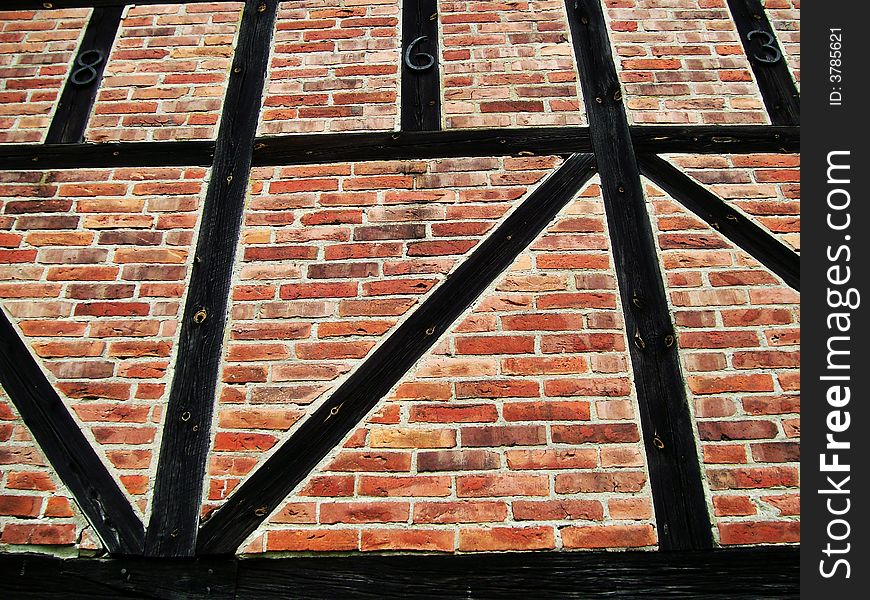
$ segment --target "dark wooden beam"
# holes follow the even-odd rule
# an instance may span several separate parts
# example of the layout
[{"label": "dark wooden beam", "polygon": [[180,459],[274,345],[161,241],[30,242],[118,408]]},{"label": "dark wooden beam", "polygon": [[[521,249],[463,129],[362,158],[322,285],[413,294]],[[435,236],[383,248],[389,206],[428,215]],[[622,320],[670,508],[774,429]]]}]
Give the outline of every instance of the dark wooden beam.
[{"label": "dark wooden beam", "polygon": [[406,131],[432,131],[441,129],[441,96],[439,68],[440,54],[438,44],[439,33],[438,20],[438,0],[402,0],[402,34],[401,95],[400,99],[401,117],[401,130]]},{"label": "dark wooden beam", "polygon": [[0,145],[0,163],[4,170],[52,170],[59,169],[92,168],[180,166],[211,166],[214,154],[215,141],[161,141],[159,142],[123,142],[74,144],[16,145]]},{"label": "dark wooden beam", "polygon": [[71,67],[46,137],[46,143],[79,143],[83,141],[91,110],[101,84],[102,76],[112,48],[122,17],[124,6],[96,7],[92,12],[76,57]]},{"label": "dark wooden beam", "polygon": [[150,521],[146,537],[146,555],[166,557],[191,556],[194,552],[208,451],[216,386],[221,364],[224,332],[232,272],[244,208],[254,140],[278,0],[248,0],[245,6],[215,150],[215,159],[205,199],[190,281],[178,339],[178,354],[166,411]]},{"label": "dark wooden beam", "polygon": [[[386,132],[300,135],[296,134],[258,138],[254,146],[253,166],[268,166],[376,160],[421,159],[480,156],[561,155],[592,151],[588,127],[544,128],[526,128],[481,130],[445,130],[434,132]],[[151,166],[211,166],[214,153],[215,141],[160,141],[38,145],[32,144],[0,145],[0,162],[9,170]],[[630,129],[636,151],[646,153],[794,153],[800,151],[798,126],[638,126]]]},{"label": "dark wooden beam", "polygon": [[624,314],[637,395],[660,547],[665,550],[690,550],[710,547],[714,544],[696,448],[694,427],[689,410],[662,276],[618,80],[611,53],[607,29],[600,0],[565,0],[590,126],[592,142],[600,172],[606,214]]},{"label": "dark wooden beam", "polygon": [[764,8],[759,0],[727,0],[730,11],[737,28],[749,62],[753,71],[769,115],[771,122],[776,125],[798,125],[800,121],[800,97],[787,63],[787,59],[782,51]]},{"label": "dark wooden beam", "polygon": [[755,223],[687,175],[662,158],[651,155],[643,155],[638,158],[642,173],[716,230],[782,278],[791,287],[797,291],[800,287],[800,257],[766,230]]},{"label": "dark wooden beam", "polygon": [[109,552],[122,555],[141,554],[144,544],[144,528],[129,501],[83,434],[63,402],[45,376],[30,351],[4,313],[0,308],[0,383],[17,409],[24,423],[61,480],[68,489]]},{"label": "dark wooden beam", "polygon": [[132,560],[62,559],[41,555],[5,555],[0,558],[0,596],[25,600],[84,599],[124,600],[133,598],[241,600],[352,598],[374,599],[439,598],[443,600],[541,598],[574,600],[637,599],[747,600],[798,599],[799,590],[799,548],[786,546],[675,553],[647,552],[554,552],[446,555],[360,555],[341,557],[311,557],[208,560]]},{"label": "dark wooden beam", "polygon": [[287,441],[240,485],[204,524],[199,535],[198,554],[232,554],[244,541],[343,438],[362,421],[381,399],[479,296],[496,277],[511,265],[517,255],[525,249],[577,193],[595,171],[591,155],[574,155],[551,175],[489,236],[474,251],[432,294],[328,399],[309,416]]}]

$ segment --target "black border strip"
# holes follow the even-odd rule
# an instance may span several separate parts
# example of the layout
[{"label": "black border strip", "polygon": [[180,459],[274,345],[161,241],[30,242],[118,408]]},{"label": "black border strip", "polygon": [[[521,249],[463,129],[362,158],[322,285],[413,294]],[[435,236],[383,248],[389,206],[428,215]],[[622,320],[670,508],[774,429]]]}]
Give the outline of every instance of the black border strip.
[{"label": "black border strip", "polygon": [[[401,130],[406,131],[432,131],[441,129],[441,96],[439,66],[441,56],[439,46],[438,0],[402,0],[401,5],[402,21],[401,68]],[[410,64],[417,66],[428,64],[431,56],[432,64],[427,70],[412,70],[405,59],[410,58]],[[413,45],[421,36],[427,38]]]},{"label": "black border strip", "polygon": [[800,287],[800,257],[770,233],[736,210],[703,186],[662,158],[654,155],[641,155],[638,159],[643,174],[723,235],[779,276],[792,288],[799,291]]},{"label": "black border strip", "polygon": [[[797,125],[800,121],[800,96],[787,63],[787,58],[779,45],[777,37],[767,17],[766,11],[759,0],[726,0],[736,26],[748,60],[753,71],[771,121],[774,125]],[[781,58],[775,63],[763,62],[770,57],[771,50],[761,50],[759,45],[747,37],[754,31],[760,31],[767,34],[773,42],[768,46],[775,47]],[[753,36],[761,41],[762,36]]]},{"label": "black border strip", "polygon": [[[273,136],[256,138],[252,166],[281,166],[367,160],[423,159],[480,156],[538,155],[565,155],[592,150],[589,127],[547,128],[528,128],[479,130],[445,130],[434,132],[385,132]],[[0,145],[0,162],[5,170],[154,166],[212,166],[215,141],[198,140],[193,141],[127,142],[40,145],[34,144]],[[792,126],[641,126],[629,128],[637,152],[649,153],[752,153],[756,152],[787,153],[799,152],[799,128]]]},{"label": "black border strip", "polygon": [[0,556],[0,596],[21,599],[45,600],[169,598],[224,600],[293,598],[319,600],[327,598],[381,599],[438,598],[446,600],[540,598],[579,600],[683,598],[697,600],[761,600],[798,598],[799,550],[794,547],[758,547],[682,553],[638,552],[559,552],[446,555],[372,555],[184,561],[70,559],[28,554]]},{"label": "black border strip", "polygon": [[342,439],[358,424],[393,386],[454,322],[516,258],[555,217],[559,210],[575,196],[594,173],[594,158],[590,155],[580,154],[571,157],[553,173],[489,236],[474,251],[388,339],[319,407],[302,424],[282,445],[239,486],[201,528],[197,550],[199,554],[229,554],[234,552],[243,542]]},{"label": "black border strip", "polygon": [[694,429],[688,406],[666,294],[627,120],[622,103],[622,93],[611,53],[606,25],[600,0],[565,0],[568,14],[596,157],[600,170],[605,207],[622,302],[638,400],[660,548],[664,550],[684,550],[710,548],[713,544],[712,533],[696,448]]},{"label": "black border strip", "polygon": [[31,354],[28,347],[0,308],[0,382],[42,451],[64,484],[73,495],[77,504],[97,533],[110,553],[125,555],[141,554],[144,544],[144,527],[127,498],[108,471]]},{"label": "black border strip", "polygon": [[166,410],[151,515],[146,537],[146,555],[166,557],[191,556],[194,552],[210,438],[216,386],[221,363],[222,347],[232,272],[239,237],[250,170],[252,152],[278,0],[247,0],[244,11],[216,145],[215,159],[201,217],[200,231],[179,335],[176,365]]},{"label": "black border strip", "polygon": [[[101,84],[103,73],[111,52],[124,10],[123,5],[122,6],[98,7],[93,10],[75,59],[71,65],[69,73],[46,137],[46,143],[81,143],[84,137],[91,110]],[[94,80],[85,85],[73,84],[72,76],[78,67],[78,61],[82,55],[98,51],[102,56],[102,60],[94,68]]]},{"label": "black border strip", "polygon": [[219,1],[232,1],[230,0],[48,0],[5,0],[3,10],[8,11],[31,10],[60,9],[79,8],[122,7],[126,5],[182,4],[188,4],[205,3]]}]

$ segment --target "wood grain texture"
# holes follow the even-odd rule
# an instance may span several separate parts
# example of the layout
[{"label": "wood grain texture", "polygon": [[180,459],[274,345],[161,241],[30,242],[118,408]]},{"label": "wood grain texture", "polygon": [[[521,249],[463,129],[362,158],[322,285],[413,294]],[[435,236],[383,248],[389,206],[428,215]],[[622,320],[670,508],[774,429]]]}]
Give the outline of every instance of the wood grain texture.
[{"label": "wood grain texture", "polygon": [[615,70],[600,0],[566,0],[590,127],[592,142],[600,172],[606,214],[628,337],[660,547],[664,550],[686,550],[708,548],[714,544],[695,443],[694,426],[690,414],[657,253],[622,98],[620,84]]},{"label": "wood grain texture", "polygon": [[26,170],[30,169],[49,170],[83,168],[149,167],[168,166],[212,166],[215,146],[215,141],[161,141],[159,142],[118,142],[102,143],[26,145],[0,145],[0,162],[5,170]]},{"label": "wood grain texture", "polygon": [[[800,97],[795,83],[789,70],[786,58],[778,42],[776,35],[767,17],[766,11],[759,0],[726,0],[740,36],[746,55],[754,74],[771,121],[775,125],[797,125],[800,121]],[[770,50],[761,51],[757,38],[762,36],[755,36],[751,41],[748,36],[753,31],[767,32],[781,56],[780,60],[772,64],[759,60],[758,56],[765,58],[770,56]]]},{"label": "wood grain texture", "polygon": [[716,230],[782,278],[786,284],[796,290],[800,290],[800,257],[793,251],[767,231],[753,222],[703,186],[660,157],[649,155],[639,156],[641,172],[656,184]]},{"label": "wood grain texture", "polygon": [[799,554],[797,547],[750,548],[680,553],[642,552],[542,552],[443,556],[419,554],[412,555],[332,557],[301,557],[280,559],[188,560],[63,559],[32,555],[7,555],[0,557],[0,596],[25,600],[129,599],[134,598],[194,600],[208,598],[213,600],[328,599],[376,599],[437,598],[445,600],[468,600],[532,598],[591,600],[606,599],[765,600],[798,598]]},{"label": "wood grain texture", "polygon": [[[432,131],[441,129],[441,117],[440,60],[438,22],[438,0],[402,0],[402,25],[401,106],[401,130],[406,131]],[[427,38],[414,46],[411,52],[412,64],[420,64],[413,57],[422,51],[434,58],[434,64],[425,71],[412,70],[405,63],[404,58],[413,41],[421,37]]]},{"label": "wood grain texture", "polygon": [[197,548],[198,554],[231,554],[317,465],[376,405],[414,364],[480,295],[496,277],[511,265],[517,255],[527,247],[577,193],[595,171],[591,155],[574,155],[551,175],[489,236],[472,253],[399,328],[395,330],[337,390],[256,470],[238,487],[202,527]]},{"label": "wood grain texture", "polygon": [[125,555],[141,554],[144,544],[144,528],[129,501],[81,431],[67,408],[6,316],[0,308],[0,382],[45,456],[110,553]]},{"label": "wood grain texture", "polygon": [[[109,58],[121,20],[124,6],[111,6],[95,8],[92,12],[76,57],[71,67],[46,137],[46,143],[79,143],[83,141],[92,106],[99,90],[104,70]],[[93,81],[85,85],[77,85],[72,82],[71,75],[79,67],[78,62],[81,55],[99,50],[103,58],[93,69],[96,74]],[[88,63],[92,61],[82,61]]]},{"label": "wood grain texture", "polygon": [[232,272],[239,238],[252,151],[278,0],[248,0],[245,7],[215,150],[215,159],[201,217],[201,223],[178,341],[178,355],[166,410],[150,521],[146,536],[146,556],[191,556],[194,552],[210,438],[215,392],[221,361]]},{"label": "wood grain texture", "polygon": [[3,8],[10,11],[25,10],[59,9],[97,7],[122,7],[129,4],[142,5],[165,4],[174,3],[189,4],[213,2],[216,0],[177,0],[173,3],[168,0],[49,0],[4,0]]}]

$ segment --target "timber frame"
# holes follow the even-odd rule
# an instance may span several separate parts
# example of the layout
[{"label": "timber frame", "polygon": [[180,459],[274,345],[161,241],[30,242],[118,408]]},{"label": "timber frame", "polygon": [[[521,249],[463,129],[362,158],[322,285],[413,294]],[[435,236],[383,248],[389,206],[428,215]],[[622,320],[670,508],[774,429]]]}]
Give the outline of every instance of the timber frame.
[{"label": "timber frame", "polygon": [[[773,126],[628,126],[600,0],[565,0],[589,123],[588,127],[442,130],[438,62],[422,70],[429,56],[437,57],[437,1],[403,0],[401,131],[255,137],[278,0],[246,0],[217,140],[92,144],[81,141],[102,71],[89,86],[66,86],[45,144],[0,145],[3,170],[136,166],[208,166],[212,169],[180,332],[177,363],[167,406],[151,516],[147,532],[5,316],[0,311],[0,382],[60,477],[103,542],[112,561],[7,555],[0,557],[0,590],[22,597],[137,597],[146,591],[154,597],[275,597],[290,585],[298,598],[333,597],[353,591],[364,597],[407,596],[408,591],[448,598],[501,597],[547,592],[564,597],[692,597],[768,598],[796,596],[798,555],[796,547],[714,549],[676,346],[665,342],[674,333],[640,178],[642,173],[797,290],[799,286],[799,258],[792,250],[661,158],[662,153],[799,153],[799,95],[783,60],[772,66],[746,36],[747,28],[774,33],[756,0],[728,0]],[[463,556],[370,556],[240,560],[228,558],[248,536],[414,363],[534,238],[595,172],[600,174],[630,349],[658,528],[660,552],[506,554]],[[203,524],[199,515],[232,272],[251,167],[352,161],[519,155],[558,155],[568,158],[370,357]],[[95,7],[78,55],[97,47],[107,57],[126,2],[119,0],[9,0],[5,10]],[[138,0],[135,4],[160,4],[170,0]]]}]

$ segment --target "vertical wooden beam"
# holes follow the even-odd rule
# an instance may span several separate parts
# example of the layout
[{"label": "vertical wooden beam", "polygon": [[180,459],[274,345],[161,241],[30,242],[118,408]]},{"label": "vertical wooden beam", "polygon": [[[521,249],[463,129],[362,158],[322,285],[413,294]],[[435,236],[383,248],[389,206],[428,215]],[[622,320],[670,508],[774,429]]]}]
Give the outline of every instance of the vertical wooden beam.
[{"label": "vertical wooden beam", "polygon": [[777,125],[798,125],[800,121],[800,97],[775,33],[768,19],[764,8],[759,0],[727,0],[734,21],[737,27],[748,60],[754,73],[772,124]]},{"label": "vertical wooden beam", "polygon": [[402,5],[401,90],[401,130],[406,131],[432,131],[441,129],[441,96],[439,71],[438,22],[437,0],[403,0]]},{"label": "vertical wooden beam", "polygon": [[590,126],[592,142],[599,168],[616,272],[620,290],[640,412],[643,439],[646,451],[660,547],[664,550],[684,550],[712,547],[712,535],[695,443],[694,426],[691,419],[661,271],[628,124],[623,105],[621,89],[614,65],[600,0],[565,0]]},{"label": "vertical wooden beam", "polygon": [[238,487],[202,527],[197,548],[199,554],[231,554],[280,504],[286,497],[349,432],[360,423],[381,399],[456,320],[514,260],[576,195],[594,172],[594,161],[590,154],[572,156],[552,174],[489,236],[472,253],[432,294],[328,399],[309,416],[287,441]]},{"label": "vertical wooden beam", "polygon": [[110,553],[125,555],[140,555],[144,547],[144,528],[127,498],[110,474],[46,377],[2,309],[0,309],[0,381],[38,445]]},{"label": "vertical wooden beam", "polygon": [[151,516],[146,537],[146,555],[168,557],[192,556],[195,548],[217,381],[219,373],[232,271],[239,237],[256,130],[278,0],[248,0],[245,6],[216,144],[214,163],[201,217],[200,231],[179,336],[176,366],[166,411]]},{"label": "vertical wooden beam", "polygon": [[47,134],[46,143],[79,143],[83,141],[92,106],[99,90],[102,76],[112,48],[121,20],[124,6],[94,7],[76,57],[72,65]]},{"label": "vertical wooden beam", "polygon": [[642,172],[656,184],[723,235],[779,276],[793,289],[799,290],[800,282],[800,257],[766,230],[756,224],[705,188],[665,160],[655,155],[641,155],[639,159]]}]

